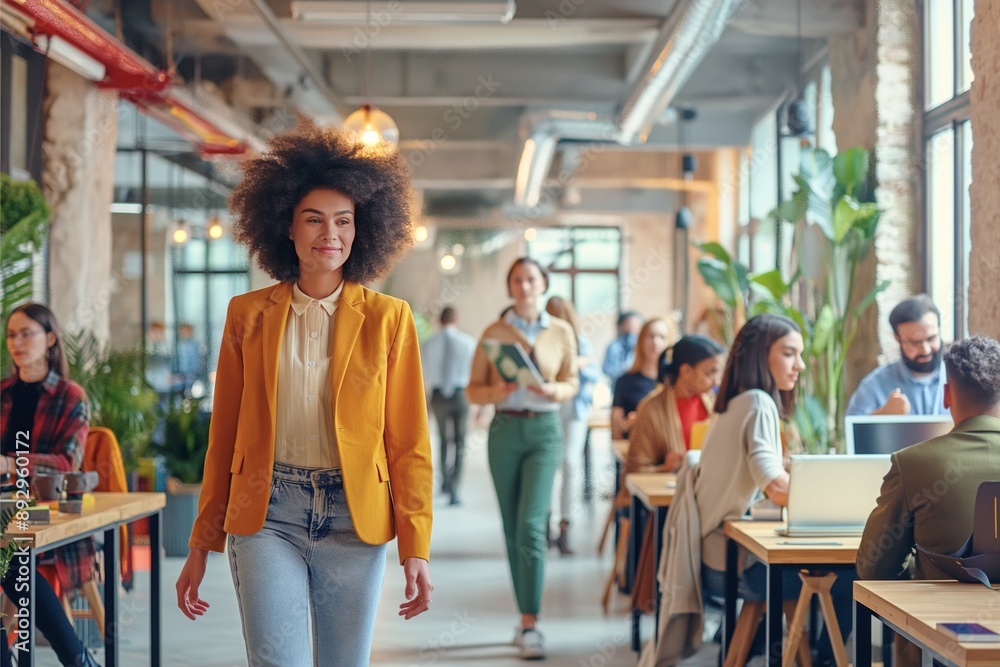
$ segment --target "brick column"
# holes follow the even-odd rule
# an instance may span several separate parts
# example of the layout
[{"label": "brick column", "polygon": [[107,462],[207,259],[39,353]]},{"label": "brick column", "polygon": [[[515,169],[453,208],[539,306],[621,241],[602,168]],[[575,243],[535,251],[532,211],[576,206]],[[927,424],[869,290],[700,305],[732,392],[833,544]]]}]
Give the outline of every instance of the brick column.
[{"label": "brick column", "polygon": [[90,330],[101,343],[109,338],[108,304],[113,295],[111,216],[109,208],[113,200],[114,166],[117,136],[117,93],[99,90],[92,82],[49,60],[45,104],[45,129],[43,145],[44,167],[42,186],[52,212],[49,251],[50,305],[65,331]]},{"label": "brick column", "polygon": [[876,198],[885,211],[881,218],[873,255],[860,266],[855,291],[858,297],[863,296],[879,280],[890,280],[890,286],[861,320],[847,363],[847,383],[849,394],[861,379],[881,361],[898,356],[898,348],[888,324],[888,314],[894,305],[917,290],[922,272],[917,241],[921,235],[919,145],[920,116],[917,96],[921,72],[919,55],[920,37],[916,4],[909,0],[866,0],[866,25],[854,34],[830,38],[829,46],[835,112],[834,129],[840,151],[856,145],[873,150],[875,159]]},{"label": "brick column", "polygon": [[971,34],[974,78],[971,91],[971,117],[973,138],[971,202],[971,247],[969,293],[969,328],[971,333],[987,335],[1000,340],[1000,260],[1000,188],[996,187],[1000,180],[1000,88],[995,85],[1000,74],[1000,4],[992,0],[977,0]]}]

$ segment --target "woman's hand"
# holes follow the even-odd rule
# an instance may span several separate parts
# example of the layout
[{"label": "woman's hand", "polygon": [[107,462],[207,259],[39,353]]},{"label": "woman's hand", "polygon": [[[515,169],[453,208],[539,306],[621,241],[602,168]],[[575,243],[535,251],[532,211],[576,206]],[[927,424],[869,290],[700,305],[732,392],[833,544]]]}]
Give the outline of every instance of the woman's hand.
[{"label": "woman's hand", "polygon": [[778,506],[783,507],[787,506],[788,502],[788,490],[789,474],[783,473],[770,482],[764,490],[765,495]]},{"label": "woman's hand", "polygon": [[553,401],[557,390],[555,383],[549,382],[545,382],[538,386],[532,385],[528,385],[528,389],[534,393],[544,397]]},{"label": "woman's hand", "polygon": [[665,461],[660,471],[672,473],[677,471],[680,467],[684,459],[684,454],[671,451],[666,454]]},{"label": "woman's hand", "polygon": [[411,557],[404,560],[403,567],[406,581],[405,596],[407,601],[400,605],[399,615],[408,620],[428,610],[431,602],[431,597],[434,587],[431,581],[428,562],[421,558]]},{"label": "woman's hand", "polygon": [[188,557],[176,583],[177,599],[178,606],[184,615],[193,620],[205,613],[210,606],[208,602],[198,597],[198,590],[205,574],[208,551],[204,549],[191,547],[189,551]]}]

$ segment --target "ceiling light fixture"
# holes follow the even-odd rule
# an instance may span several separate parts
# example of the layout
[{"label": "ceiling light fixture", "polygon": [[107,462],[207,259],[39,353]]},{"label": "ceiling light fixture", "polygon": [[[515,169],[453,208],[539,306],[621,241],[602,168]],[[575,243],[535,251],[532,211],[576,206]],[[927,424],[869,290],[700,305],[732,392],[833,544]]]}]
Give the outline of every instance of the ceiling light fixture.
[{"label": "ceiling light fixture", "polygon": [[675,266],[679,273],[674,275],[674,309],[678,315],[678,324],[683,334],[686,330],[688,303],[688,294],[690,282],[689,267],[688,231],[694,222],[693,214],[687,204],[687,183],[693,179],[697,166],[696,156],[688,151],[688,124],[698,116],[694,109],[684,108],[678,112],[678,140],[681,153],[681,164],[683,179],[681,194],[681,204],[675,215],[674,240]]},{"label": "ceiling light fixture", "polygon": [[372,106],[370,102],[371,54],[372,29],[370,0],[366,0],[365,6],[367,18],[366,22],[368,39],[365,48],[365,95],[366,103],[359,109],[351,114],[346,118],[342,127],[343,132],[354,136],[355,140],[361,143],[368,148],[375,148],[381,145],[391,146],[394,150],[398,145],[399,139],[399,130],[392,118],[384,112]]},{"label": "ceiling light fixture", "polygon": [[218,216],[217,215],[213,215],[209,223],[207,230],[208,237],[214,240],[216,240],[222,237],[224,232],[224,229]]},{"label": "ceiling light fixture", "polygon": [[796,61],[797,73],[796,77],[797,83],[797,89],[795,99],[786,106],[785,112],[786,116],[785,123],[787,130],[786,136],[797,137],[812,134],[811,120],[809,110],[804,99],[804,86],[802,78],[803,61],[802,50],[802,33],[801,0],[797,0],[797,56]]},{"label": "ceiling light fixture", "polygon": [[[384,12],[380,10],[380,20],[383,13],[390,17],[393,23],[487,23],[491,22],[508,23],[515,16],[516,6],[515,0],[487,0],[482,2],[470,1],[416,1],[385,3]],[[290,3],[294,19],[304,22],[329,22],[363,24],[369,23],[367,11],[363,3],[356,0],[322,1],[307,0]]]}]

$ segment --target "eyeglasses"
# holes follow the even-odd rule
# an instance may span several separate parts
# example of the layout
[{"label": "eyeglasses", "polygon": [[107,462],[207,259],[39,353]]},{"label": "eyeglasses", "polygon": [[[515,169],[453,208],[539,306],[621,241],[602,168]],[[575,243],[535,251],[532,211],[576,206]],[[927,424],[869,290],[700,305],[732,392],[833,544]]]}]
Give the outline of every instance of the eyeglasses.
[{"label": "eyeglasses", "polygon": [[6,340],[9,342],[18,340],[25,341],[39,334],[43,334],[44,330],[25,329],[18,332],[14,332],[8,331],[6,335]]},{"label": "eyeglasses", "polygon": [[900,338],[900,342],[904,345],[909,347],[912,349],[917,349],[922,348],[926,345],[932,347],[938,343],[939,339],[939,333],[922,340],[913,340],[902,338]]}]

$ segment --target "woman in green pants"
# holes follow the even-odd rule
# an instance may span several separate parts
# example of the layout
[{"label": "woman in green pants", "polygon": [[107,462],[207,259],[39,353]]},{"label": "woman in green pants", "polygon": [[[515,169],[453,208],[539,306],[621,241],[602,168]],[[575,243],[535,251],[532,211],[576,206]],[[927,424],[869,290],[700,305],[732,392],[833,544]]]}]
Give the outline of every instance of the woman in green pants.
[{"label": "woman in green pants", "polygon": [[539,263],[529,258],[520,258],[512,264],[507,277],[508,292],[514,303],[499,320],[488,326],[480,339],[520,344],[535,363],[544,381],[541,385],[520,387],[517,383],[507,383],[487,357],[481,344],[477,347],[466,392],[471,404],[496,403],[496,415],[490,427],[488,442],[488,459],[501,511],[509,563],[521,619],[516,641],[523,659],[544,659],[543,639],[536,626],[541,602],[547,546],[547,520],[554,477],[562,456],[562,437],[558,404],[573,398],[578,392],[576,339],[569,325],[545,312],[540,300],[548,287],[548,274]]}]

